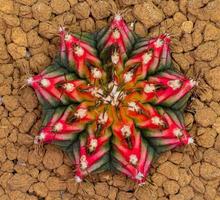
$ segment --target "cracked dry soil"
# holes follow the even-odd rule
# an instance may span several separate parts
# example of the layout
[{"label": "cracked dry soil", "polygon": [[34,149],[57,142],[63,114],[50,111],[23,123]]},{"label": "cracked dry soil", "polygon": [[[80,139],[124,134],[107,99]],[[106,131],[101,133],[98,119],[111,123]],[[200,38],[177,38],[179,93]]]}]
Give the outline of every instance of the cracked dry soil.
[{"label": "cracked dry soil", "polygon": [[[100,200],[104,199],[119,200],[220,200],[220,87],[220,0],[114,0],[85,0],[0,0],[0,94],[1,98],[0,109],[0,200],[61,200]],[[133,28],[138,35],[151,37],[163,32],[171,33],[172,39],[172,55],[175,66],[185,74],[199,80],[199,86],[185,114],[186,124],[191,134],[195,139],[196,145],[189,146],[162,154],[151,170],[148,183],[142,187],[138,187],[131,181],[124,176],[107,172],[90,177],[78,186],[73,180],[73,174],[70,162],[63,152],[51,145],[46,145],[42,148],[33,144],[33,135],[37,133],[40,127],[40,118],[41,110],[36,97],[32,89],[28,87],[22,87],[25,80],[33,74],[38,72],[51,63],[56,53],[59,42],[57,34],[59,24],[63,25],[73,32],[86,31],[95,31],[106,25],[115,11],[126,9],[124,16],[127,23],[135,22]]]}]

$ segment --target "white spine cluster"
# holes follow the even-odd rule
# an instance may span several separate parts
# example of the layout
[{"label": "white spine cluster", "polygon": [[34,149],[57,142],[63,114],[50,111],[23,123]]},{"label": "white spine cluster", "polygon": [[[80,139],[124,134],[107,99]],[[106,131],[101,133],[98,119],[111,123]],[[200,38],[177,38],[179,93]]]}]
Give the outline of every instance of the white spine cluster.
[{"label": "white spine cluster", "polygon": [[136,180],[141,181],[142,181],[144,177],[143,173],[141,173],[140,171],[136,174],[135,178]]},{"label": "white spine cluster", "polygon": [[71,39],[71,35],[70,34],[66,34],[64,40],[66,41],[70,41]]},{"label": "white spine cluster", "polygon": [[98,143],[97,139],[91,139],[89,146],[89,149],[91,152],[95,150],[98,145]]},{"label": "white spine cluster", "polygon": [[158,48],[159,48],[163,45],[164,41],[162,39],[158,38],[154,43],[155,47]]},{"label": "white spine cluster", "polygon": [[152,57],[152,53],[148,52],[144,54],[143,54],[142,58],[143,62],[143,64],[147,64],[151,59]]},{"label": "white spine cluster", "polygon": [[198,82],[194,80],[191,79],[190,82],[191,87],[198,86]]},{"label": "white spine cluster", "polygon": [[75,181],[78,183],[82,182],[82,180],[79,176],[75,176]]},{"label": "white spine cluster", "polygon": [[120,37],[120,33],[118,29],[115,29],[113,32],[113,38],[115,39],[119,39]]},{"label": "white spine cluster", "polygon": [[136,155],[135,154],[131,154],[129,157],[129,162],[133,165],[137,165],[138,159]]},{"label": "white spine cluster", "polygon": [[85,117],[87,113],[87,109],[83,108],[81,108],[77,110],[75,114],[76,117],[80,119],[84,118]]},{"label": "white spine cluster", "polygon": [[80,168],[83,170],[87,169],[88,165],[88,163],[85,155],[82,155],[80,159]]},{"label": "white spine cluster", "polygon": [[63,128],[63,124],[59,122],[55,124],[53,128],[54,131],[57,132],[61,131]]},{"label": "white spine cluster", "polygon": [[111,60],[113,64],[118,64],[119,60],[119,54],[116,52],[114,52],[111,56]]},{"label": "white spine cluster", "polygon": [[175,128],[173,132],[176,137],[181,137],[183,134],[182,130],[178,128],[176,130]]},{"label": "white spine cluster", "polygon": [[32,85],[34,81],[32,77],[31,77],[27,79],[27,83],[28,85]]},{"label": "white spine cluster", "polygon": [[103,90],[100,88],[94,87],[93,89],[92,87],[90,91],[92,95],[99,98],[103,96]]},{"label": "white spine cluster", "polygon": [[169,87],[170,87],[174,90],[181,88],[182,83],[181,82],[181,81],[177,79],[175,80],[171,80],[167,82],[169,83],[167,83]]},{"label": "white spine cluster", "polygon": [[102,73],[99,69],[95,68],[94,68],[91,70],[93,78],[100,79],[102,77]]},{"label": "white spine cluster", "polygon": [[124,74],[124,79],[125,83],[126,83],[132,80],[133,76],[133,72],[130,71]]},{"label": "white spine cluster", "polygon": [[151,122],[156,125],[162,125],[165,123],[157,116],[155,116],[151,118]]},{"label": "white spine cluster", "polygon": [[120,91],[116,91],[115,93],[111,95],[112,99],[111,97],[111,103],[113,106],[117,106],[119,103],[119,96],[121,92]]},{"label": "white spine cluster", "polygon": [[64,26],[60,26],[59,28],[59,32],[61,32],[65,31],[65,27]]},{"label": "white spine cluster", "polygon": [[140,111],[140,107],[134,102],[129,102],[128,105],[129,108],[127,109],[135,112],[139,112]]},{"label": "white spine cluster", "polygon": [[170,39],[168,38],[170,38],[170,34],[168,33],[163,34],[167,37],[166,38]]},{"label": "white spine cluster", "polygon": [[111,96],[107,95],[109,96],[103,98],[103,100],[104,104],[108,104],[111,103],[112,99]]},{"label": "white spine cluster", "polygon": [[75,54],[80,57],[83,56],[84,52],[84,49],[82,47],[78,46],[77,45],[74,49]]},{"label": "white spine cluster", "polygon": [[42,131],[39,135],[34,138],[34,144],[38,144],[45,139],[45,133],[43,132]]},{"label": "white spine cluster", "polygon": [[120,14],[116,14],[114,18],[117,22],[118,21],[122,20],[122,18]]},{"label": "white spine cluster", "polygon": [[108,120],[108,116],[107,112],[103,112],[105,113],[101,113],[98,118],[98,123],[101,124],[106,124],[106,123]]},{"label": "white spine cluster", "polygon": [[126,138],[130,137],[131,133],[131,130],[129,126],[128,125],[124,125],[121,129],[121,131],[122,135]]},{"label": "white spine cluster", "polygon": [[68,92],[72,92],[75,88],[74,84],[72,83],[65,83],[63,86],[64,89]]},{"label": "white spine cluster", "polygon": [[154,84],[146,84],[144,88],[144,92],[147,93],[151,93],[155,91],[156,89]]},{"label": "white spine cluster", "polygon": [[188,140],[188,144],[194,144],[194,140],[191,136]]},{"label": "white spine cluster", "polygon": [[48,79],[43,78],[40,82],[40,84],[44,87],[49,87],[51,83],[50,82]]}]

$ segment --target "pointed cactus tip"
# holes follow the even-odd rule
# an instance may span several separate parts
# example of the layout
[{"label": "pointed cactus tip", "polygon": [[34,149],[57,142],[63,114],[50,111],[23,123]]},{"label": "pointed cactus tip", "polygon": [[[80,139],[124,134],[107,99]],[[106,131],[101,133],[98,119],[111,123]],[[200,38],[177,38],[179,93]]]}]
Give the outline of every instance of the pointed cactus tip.
[{"label": "pointed cactus tip", "polygon": [[194,144],[194,140],[191,136],[188,140],[188,144]]},{"label": "pointed cactus tip", "polygon": [[64,40],[66,41],[70,41],[71,37],[71,35],[67,33],[65,36]]},{"label": "pointed cactus tip", "polygon": [[131,29],[135,29],[134,28],[135,23],[133,22],[131,22],[130,27]]},{"label": "pointed cactus tip", "polygon": [[64,26],[60,26],[59,28],[59,32],[61,32],[65,31],[65,27]]},{"label": "pointed cactus tip", "polygon": [[191,97],[191,100],[194,101],[197,99],[195,97]]},{"label": "pointed cactus tip", "polygon": [[114,18],[116,21],[120,21],[122,18],[120,14],[116,14]]},{"label": "pointed cactus tip", "polygon": [[32,85],[33,83],[33,77],[31,77],[26,80],[27,84],[28,85]]},{"label": "pointed cactus tip", "polygon": [[165,38],[170,38],[170,34],[168,33],[163,34],[167,37]]},{"label": "pointed cactus tip", "polygon": [[143,183],[144,184],[144,183],[143,181],[142,183],[144,176],[144,174],[139,171],[136,175],[135,178],[137,181],[141,181],[142,182],[139,184]]},{"label": "pointed cactus tip", "polygon": [[37,136],[35,136],[34,140],[34,144],[39,144],[43,142],[45,138],[45,134],[46,133],[42,132]]},{"label": "pointed cactus tip", "polygon": [[192,79],[190,80],[190,84],[192,87],[197,86],[198,86],[198,82]]},{"label": "pointed cactus tip", "polygon": [[35,136],[34,140],[34,144],[39,144],[40,142],[40,136]]},{"label": "pointed cactus tip", "polygon": [[142,182],[138,184],[140,187],[144,186],[146,183],[147,182]]},{"label": "pointed cactus tip", "polygon": [[82,182],[82,179],[78,176],[76,174],[75,179],[76,183],[78,183]]}]

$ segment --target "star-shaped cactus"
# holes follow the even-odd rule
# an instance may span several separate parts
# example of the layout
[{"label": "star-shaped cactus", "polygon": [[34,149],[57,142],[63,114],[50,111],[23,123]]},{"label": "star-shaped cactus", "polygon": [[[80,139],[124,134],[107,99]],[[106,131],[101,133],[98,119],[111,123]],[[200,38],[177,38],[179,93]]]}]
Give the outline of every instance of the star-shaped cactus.
[{"label": "star-shaped cactus", "polygon": [[61,44],[60,53],[53,65],[48,67],[39,74],[29,79],[28,83],[34,88],[43,108],[43,127],[35,139],[35,143],[53,143],[58,145],[70,155],[76,168],[75,175],[76,181],[80,181],[89,173],[102,171],[108,169],[115,169],[139,183],[144,183],[152,161],[156,154],[186,144],[193,143],[192,139],[186,131],[183,121],[182,111],[190,95],[190,91],[194,87],[195,83],[173,69],[171,59],[169,46],[170,40],[169,35],[163,34],[153,39],[139,38],[129,29],[120,15],[116,15],[109,26],[94,34],[83,33],[77,34],[72,34],[61,28],[60,33]]}]

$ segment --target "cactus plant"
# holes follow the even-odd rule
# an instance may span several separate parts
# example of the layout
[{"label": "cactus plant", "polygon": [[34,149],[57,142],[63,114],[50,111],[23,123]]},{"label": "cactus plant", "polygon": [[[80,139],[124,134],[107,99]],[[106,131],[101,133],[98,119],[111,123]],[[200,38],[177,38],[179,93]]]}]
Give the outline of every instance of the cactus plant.
[{"label": "cactus plant", "polygon": [[52,143],[57,145],[69,154],[76,168],[75,175],[76,181],[80,182],[88,173],[99,172],[109,169],[115,169],[141,184],[145,182],[151,164],[156,154],[193,142],[184,125],[182,113],[196,81],[189,79],[175,70],[172,66],[169,44],[171,39],[166,33],[151,39],[141,38],[137,36],[130,30],[121,16],[116,14],[109,26],[93,34],[86,33],[74,34],[67,32],[64,28],[60,28],[60,53],[53,64],[37,75],[27,80],[34,89],[43,107],[43,121],[42,128],[35,139],[35,143]]}]

